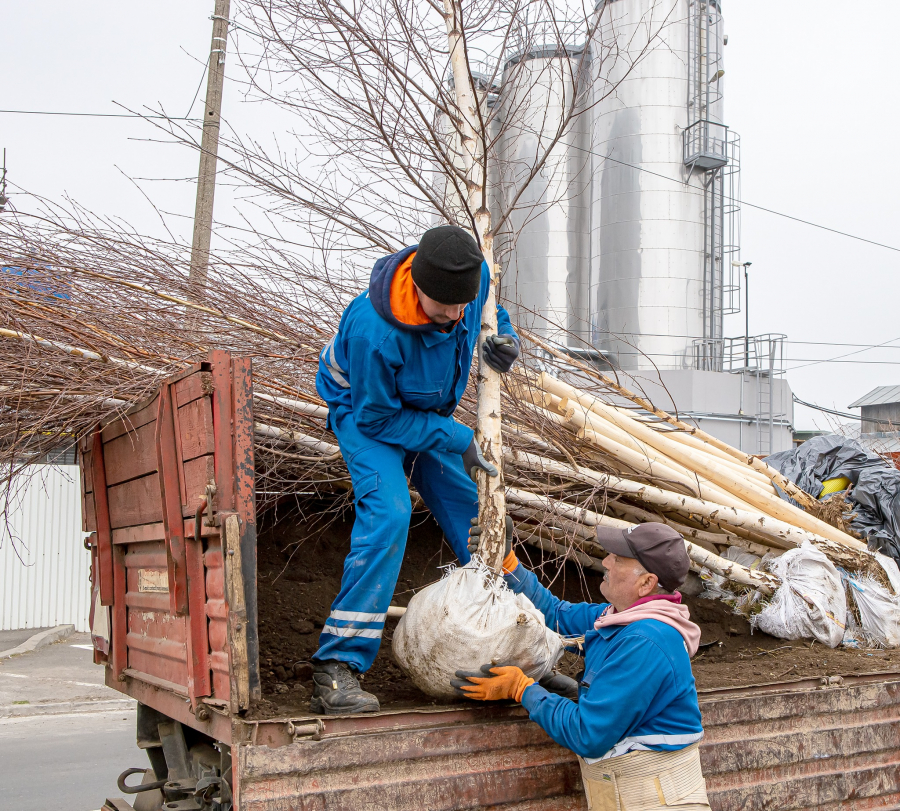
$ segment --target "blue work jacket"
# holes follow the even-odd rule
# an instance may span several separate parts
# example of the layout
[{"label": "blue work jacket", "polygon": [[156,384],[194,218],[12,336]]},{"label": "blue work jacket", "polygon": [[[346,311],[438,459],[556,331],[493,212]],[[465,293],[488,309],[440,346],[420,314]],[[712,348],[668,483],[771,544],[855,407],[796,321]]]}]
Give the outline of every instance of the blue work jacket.
[{"label": "blue work jacket", "polygon": [[[390,305],[390,285],[398,268],[418,247],[412,246],[376,261],[368,290],[355,298],[343,313],[337,333],[321,352],[316,383],[317,391],[329,407],[329,428],[341,408],[351,411],[356,426],[364,436],[414,452],[430,450],[463,453],[473,440],[473,431],[451,417],[467,386],[473,354],[480,333],[482,309],[489,291],[490,278],[487,264],[483,262],[481,284],[477,298],[466,306],[460,321],[445,333],[437,324],[410,325],[396,319]],[[504,307],[497,306],[498,334],[516,336]]]},{"label": "blue work jacket", "polygon": [[520,564],[505,580],[514,592],[525,594],[544,615],[548,626],[565,635],[584,635],[583,653],[585,668],[579,687],[578,703],[551,693],[535,683],[525,689],[521,701],[531,717],[558,743],[589,761],[616,756],[635,749],[678,750],[700,740],[703,734],[697,696],[688,653],[681,634],[674,628],[656,620],[646,619],[622,626],[609,626],[594,630],[594,622],[609,604],[569,603],[557,598],[541,585],[534,574]]}]

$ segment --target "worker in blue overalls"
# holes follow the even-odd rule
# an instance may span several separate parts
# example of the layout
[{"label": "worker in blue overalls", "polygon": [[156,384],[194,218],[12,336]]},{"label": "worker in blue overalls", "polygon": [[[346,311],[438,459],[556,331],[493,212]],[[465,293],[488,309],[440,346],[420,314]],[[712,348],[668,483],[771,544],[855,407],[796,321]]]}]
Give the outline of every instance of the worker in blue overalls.
[{"label": "worker in blue overalls", "polygon": [[[353,484],[356,514],[340,590],[321,635],[314,662],[314,691],[310,709],[319,715],[378,711],[378,698],[360,688],[356,674],[366,672],[375,659],[404,553],[411,514],[408,477],[433,514],[461,563],[469,562],[468,529],[478,510],[474,471],[479,468],[496,477],[497,469],[485,460],[475,442],[473,430],[452,417],[467,384],[490,283],[489,270],[474,238],[457,226],[441,226],[426,231],[418,244],[376,261],[367,291],[354,299],[343,313],[338,332],[321,352],[316,386],[329,408],[328,424],[337,438]],[[498,335],[489,336],[483,346],[485,362],[500,373],[508,371],[519,354],[519,340],[503,307],[497,306]]]}]

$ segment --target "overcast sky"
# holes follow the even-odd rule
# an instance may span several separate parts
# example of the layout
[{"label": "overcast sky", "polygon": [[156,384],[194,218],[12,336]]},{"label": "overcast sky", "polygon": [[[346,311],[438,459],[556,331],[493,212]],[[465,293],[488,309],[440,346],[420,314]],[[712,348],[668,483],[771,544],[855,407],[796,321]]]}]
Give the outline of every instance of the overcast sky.
[{"label": "overcast sky", "polygon": [[[725,52],[725,120],[742,138],[742,197],[746,202],[900,249],[897,221],[900,172],[896,143],[900,120],[896,101],[900,56],[895,40],[900,24],[898,0],[870,0],[860,14],[836,0],[723,0],[727,44]],[[799,398],[839,410],[877,385],[900,383],[900,321],[896,316],[900,251],[877,247],[745,206],[743,214],[742,260],[751,261],[750,332],[787,333],[788,380]],[[161,107],[175,117],[202,109],[213,0],[157,0],[152,5],[106,0],[75,3],[58,0],[4,3],[0,109],[110,113]],[[56,201],[67,195],[94,211],[123,218],[141,232],[159,234],[162,225],[146,194],[182,235],[190,232],[198,157],[184,148],[154,142],[160,135],[144,121],[112,118],[43,116],[0,113],[0,147],[6,147],[10,182]],[[237,132],[267,136],[283,123],[257,106],[243,102],[239,86],[227,82],[223,116]],[[217,195],[216,220],[237,222],[234,199],[226,190]],[[797,406],[794,422],[798,428],[828,427],[828,418]],[[726,318],[725,335],[743,335],[743,314]]]}]

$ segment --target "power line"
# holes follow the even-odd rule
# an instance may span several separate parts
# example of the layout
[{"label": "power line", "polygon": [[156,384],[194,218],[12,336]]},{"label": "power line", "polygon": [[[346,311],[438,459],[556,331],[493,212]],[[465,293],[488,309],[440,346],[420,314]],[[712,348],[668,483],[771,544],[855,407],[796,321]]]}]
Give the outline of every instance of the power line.
[{"label": "power line", "polygon": [[[896,252],[900,252],[900,248],[892,246],[823,225],[740,199],[723,195],[724,198],[746,207],[755,209],[839,235]],[[199,121],[195,118],[155,115],[69,112],[65,111],[0,110],[0,114],[13,114],[82,117],[103,118],[126,118],[159,119],[175,121]],[[644,168],[582,147],[575,146],[575,148],[594,156],[617,163],[680,185],[684,185],[683,181]]]},{"label": "power line", "polygon": [[864,348],[873,348],[900,349],[900,346],[888,346],[887,343],[883,344],[861,344],[837,342],[823,342],[801,341],[785,339],[786,344],[810,345],[817,346],[828,346],[851,347],[855,348],[859,347]]},{"label": "power line", "polygon": [[[896,346],[888,345],[890,341],[879,344],[864,344],[840,342],[808,341],[793,340],[785,337],[784,343],[808,346],[821,346],[872,349],[891,349],[900,350],[900,345]],[[640,333],[618,332],[609,337],[614,338],[623,337],[636,338],[654,337],[669,338],[697,338],[696,335],[668,333]],[[727,340],[736,340],[743,341],[743,336],[733,336]],[[751,340],[755,337],[751,335]],[[900,339],[890,339],[895,341]]]},{"label": "power line", "polygon": [[[880,247],[900,253],[900,248],[892,246],[822,225],[735,198],[722,194],[723,198],[747,207],[756,209],[797,222]],[[661,174],[627,162],[603,155],[586,148],[575,146],[575,148],[604,160],[608,160],[669,181],[684,186],[684,181]]]},{"label": "power line", "polygon": [[[840,417],[848,418],[854,420],[862,420],[861,415],[857,415],[826,408],[802,400],[792,393],[792,397],[794,402],[804,406],[821,412]],[[897,426],[895,422],[866,418],[865,422],[875,423],[881,425],[886,425],[896,430]]]},{"label": "power line", "polygon": [[854,360],[832,359],[796,359],[788,358],[783,360],[786,363],[800,363],[804,365],[789,368],[785,371],[791,371],[825,363],[840,363],[866,365],[900,365],[900,361],[876,361]]},{"label": "power line", "polygon": [[821,412],[827,413],[832,415],[856,420],[860,419],[860,415],[851,414],[846,412],[842,412],[816,405],[802,400],[792,393],[793,402]]},{"label": "power line", "polygon": [[[816,360],[805,364],[804,366],[794,367],[794,369],[803,368],[821,363],[838,362],[847,362],[842,360],[844,358],[867,351],[869,350],[867,349],[859,349],[854,352],[850,352],[830,359]],[[888,344],[900,339],[895,338],[884,342],[880,345],[876,345],[868,348],[871,349],[876,349],[883,345]],[[877,361],[860,361],[860,363],[881,363]]]},{"label": "power line", "polygon": [[184,117],[177,117],[161,115],[145,115],[130,113],[96,113],[56,111],[16,110],[0,110],[0,114],[13,114],[34,115],[57,116],[101,118],[128,118],[151,119],[160,119],[178,121],[199,121],[199,119]]}]

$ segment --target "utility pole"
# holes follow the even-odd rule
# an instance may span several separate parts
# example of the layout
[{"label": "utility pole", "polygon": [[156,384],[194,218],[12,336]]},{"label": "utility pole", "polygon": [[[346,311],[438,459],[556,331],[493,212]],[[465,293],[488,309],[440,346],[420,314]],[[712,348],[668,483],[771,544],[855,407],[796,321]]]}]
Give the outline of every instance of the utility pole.
[{"label": "utility pole", "polygon": [[190,281],[206,286],[213,219],[213,211],[224,75],[224,70],[230,10],[230,0],[215,0],[211,46],[208,67],[208,79],[203,117],[202,137],[191,254]]}]

